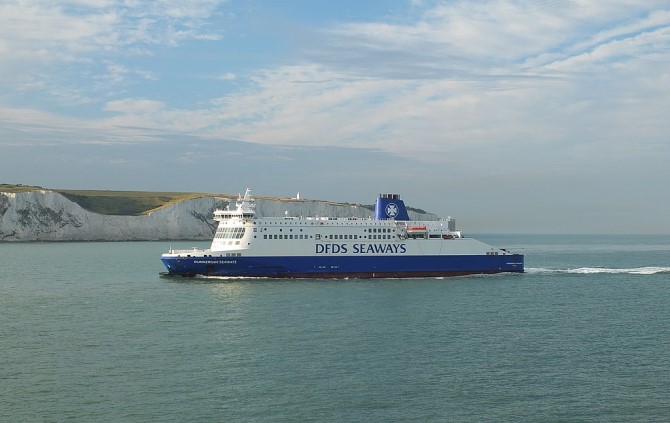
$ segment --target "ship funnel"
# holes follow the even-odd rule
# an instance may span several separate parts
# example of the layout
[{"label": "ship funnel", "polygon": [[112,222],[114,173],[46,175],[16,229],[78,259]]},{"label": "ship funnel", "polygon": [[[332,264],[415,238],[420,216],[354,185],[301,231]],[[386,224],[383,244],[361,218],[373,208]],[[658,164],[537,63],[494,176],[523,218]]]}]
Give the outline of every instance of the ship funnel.
[{"label": "ship funnel", "polygon": [[392,219],[406,221],[410,220],[404,203],[398,194],[380,194],[377,200],[375,208],[375,220],[383,220]]}]

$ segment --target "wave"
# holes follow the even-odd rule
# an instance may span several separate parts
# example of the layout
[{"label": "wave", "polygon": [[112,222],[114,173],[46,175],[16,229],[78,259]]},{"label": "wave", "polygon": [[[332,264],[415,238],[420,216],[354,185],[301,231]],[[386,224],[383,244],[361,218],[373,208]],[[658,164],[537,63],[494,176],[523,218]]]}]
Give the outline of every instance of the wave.
[{"label": "wave", "polygon": [[652,266],[650,267],[628,268],[615,268],[593,267],[584,267],[572,269],[558,269],[536,268],[526,268],[524,272],[531,274],[553,274],[551,273],[560,274],[621,274],[644,275],[652,275],[662,273],[670,273],[670,267],[656,267]]}]

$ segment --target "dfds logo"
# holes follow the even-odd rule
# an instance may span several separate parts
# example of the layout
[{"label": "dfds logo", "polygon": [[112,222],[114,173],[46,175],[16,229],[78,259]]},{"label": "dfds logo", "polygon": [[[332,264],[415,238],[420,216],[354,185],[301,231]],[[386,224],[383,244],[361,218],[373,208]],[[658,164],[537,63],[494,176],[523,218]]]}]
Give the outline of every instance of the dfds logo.
[{"label": "dfds logo", "polygon": [[350,251],[354,254],[407,254],[407,249],[405,244],[386,243],[380,244],[355,243],[349,246],[346,244],[315,244],[315,254],[346,254]]},{"label": "dfds logo", "polygon": [[388,203],[385,208],[385,212],[387,216],[393,218],[397,216],[399,212],[398,206],[394,203]]},{"label": "dfds logo", "polygon": [[347,244],[316,244],[316,254],[332,254],[347,253]]}]

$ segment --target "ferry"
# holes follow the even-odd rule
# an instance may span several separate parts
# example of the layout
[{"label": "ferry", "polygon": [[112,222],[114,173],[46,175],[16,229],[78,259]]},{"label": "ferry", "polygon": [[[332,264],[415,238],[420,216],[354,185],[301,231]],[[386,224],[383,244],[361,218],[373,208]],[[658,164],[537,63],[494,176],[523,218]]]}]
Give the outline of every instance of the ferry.
[{"label": "ferry", "polygon": [[167,270],[163,276],[200,276],[286,278],[392,278],[433,277],[510,272],[524,273],[524,256],[492,246],[462,234],[452,218],[430,221],[411,221],[406,206],[398,194],[380,194],[376,202],[374,214],[371,218],[295,217],[258,217],[255,213],[255,204],[251,189],[247,188],[245,194],[238,196],[235,209],[215,210],[213,219],[219,223],[209,249],[169,250],[160,257]]}]

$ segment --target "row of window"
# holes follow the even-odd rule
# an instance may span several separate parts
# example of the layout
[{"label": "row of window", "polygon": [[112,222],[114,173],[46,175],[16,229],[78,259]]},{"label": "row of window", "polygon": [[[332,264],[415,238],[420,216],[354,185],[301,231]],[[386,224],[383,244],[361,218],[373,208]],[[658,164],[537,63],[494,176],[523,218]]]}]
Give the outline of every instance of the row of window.
[{"label": "row of window", "polygon": [[[363,229],[363,232],[378,233],[390,233],[395,232],[395,230],[390,228],[370,228],[366,229]],[[267,231],[269,229],[266,227],[261,227],[263,228],[254,228],[254,232],[255,232],[259,229],[263,232]],[[281,232],[284,230],[280,227],[279,232]],[[293,229],[294,228],[292,228],[288,230],[292,233]],[[304,228],[300,228],[300,232],[302,232]]]},{"label": "row of window", "polygon": [[222,228],[218,228],[214,238],[223,239],[241,239],[244,235],[245,231],[244,227],[226,227]]},{"label": "row of window", "polygon": [[[347,240],[370,239],[394,239],[394,236],[389,234],[377,235],[362,236],[354,235],[327,235],[321,236],[320,234],[316,234],[314,237],[315,240],[327,239],[330,240]],[[308,239],[312,238],[308,235],[298,234],[295,235],[291,234],[264,234],[262,239]]]},{"label": "row of window", "polygon": [[284,218],[280,220],[266,219],[260,219],[264,222],[257,222],[252,220],[251,224],[261,226],[265,224],[272,226],[315,226],[319,225],[338,226],[357,226],[388,225],[382,222],[375,223],[369,219],[331,218],[312,219],[308,220],[289,218]]},{"label": "row of window", "polygon": [[307,235],[299,234],[301,235],[286,234],[288,235],[280,234],[273,234],[275,235],[269,234],[264,234],[263,237],[265,239],[307,239],[311,238]]},{"label": "row of window", "polygon": [[[339,240],[347,240],[347,239],[351,240],[355,240],[359,239],[359,235],[353,235],[339,234],[331,235],[324,235],[322,239]],[[376,235],[361,236],[360,239],[391,239],[395,236],[386,234],[380,235],[374,234]],[[316,235],[317,239],[321,239],[321,235]]]},{"label": "row of window", "polygon": [[[374,235],[343,234],[325,235],[316,234],[314,237],[318,240],[323,239],[338,240],[377,239],[394,239],[395,235],[391,234],[395,231],[390,228],[369,228],[364,230]],[[225,227],[217,229],[214,239],[241,239],[244,235],[245,231],[245,227]],[[264,239],[309,239],[310,235],[298,234],[264,234]],[[262,231],[267,231],[267,228],[261,228]],[[255,233],[257,228],[253,228]],[[283,230],[279,229],[280,233]]]}]

